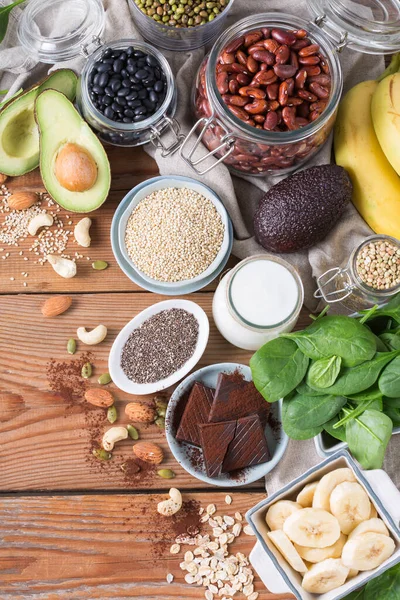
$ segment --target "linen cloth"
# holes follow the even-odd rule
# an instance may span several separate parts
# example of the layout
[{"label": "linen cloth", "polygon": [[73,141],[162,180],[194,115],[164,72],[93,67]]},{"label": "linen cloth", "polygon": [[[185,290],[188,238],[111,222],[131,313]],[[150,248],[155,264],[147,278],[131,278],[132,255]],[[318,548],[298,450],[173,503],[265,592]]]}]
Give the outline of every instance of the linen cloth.
[{"label": "linen cloth", "polygon": [[[219,165],[201,179],[220,196],[232,219],[235,235],[233,254],[240,258],[266,251],[253,238],[252,218],[263,193],[281,178],[277,177],[260,178],[248,176],[240,177],[232,176],[224,165]],[[338,224],[322,242],[308,250],[291,254],[280,255],[298,269],[304,285],[306,306],[311,310],[315,310],[317,304],[313,296],[315,289],[315,278],[330,267],[340,265],[345,261],[356,244],[372,232],[354,208],[350,205]],[[68,67],[80,73],[86,59],[82,57],[52,66],[41,64],[20,45],[16,32],[19,15],[24,8],[16,8],[11,13],[9,26],[5,39],[0,47],[0,89],[9,89],[9,95],[35,82],[49,71],[57,68]],[[178,88],[178,106],[176,116],[184,133],[188,133],[194,122],[190,100],[196,72],[207,50],[201,48],[188,52],[173,52],[163,51],[174,72]],[[267,492],[272,493],[322,459],[316,453],[313,441],[298,442],[291,440],[285,455],[278,465],[266,478]],[[344,91],[366,79],[374,79],[384,70],[383,58],[367,55],[346,49],[339,55],[344,77]],[[290,13],[306,19],[310,19],[306,0],[235,0],[228,21],[229,25],[251,14],[273,11]],[[106,27],[101,37],[104,42],[125,38],[141,38],[134,23],[126,0],[103,0],[106,13]],[[162,175],[177,174],[195,177],[193,173],[177,154],[167,158],[161,158],[161,152],[148,144],[144,148],[156,161]],[[385,461],[385,469],[399,488],[400,482],[399,456],[400,435],[391,439]],[[316,156],[306,166],[329,163],[331,159],[331,138]],[[49,23],[48,29],[56,33],[61,22]],[[9,4],[9,0],[0,0],[0,6]],[[63,18],[68,19],[68,10],[64,10]],[[65,20],[61,25],[65,29]]]}]

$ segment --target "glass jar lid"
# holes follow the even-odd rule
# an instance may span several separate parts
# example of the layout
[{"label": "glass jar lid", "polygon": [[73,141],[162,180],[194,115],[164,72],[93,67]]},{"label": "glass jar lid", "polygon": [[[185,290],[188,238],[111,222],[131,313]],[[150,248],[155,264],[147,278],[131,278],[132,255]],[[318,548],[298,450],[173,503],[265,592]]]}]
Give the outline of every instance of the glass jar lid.
[{"label": "glass jar lid", "polygon": [[384,54],[398,51],[400,44],[400,4],[398,0],[307,0],[316,22],[339,47],[347,46],[362,53],[373,54]]},{"label": "glass jar lid", "polygon": [[38,57],[41,62],[50,63],[72,59],[81,54],[87,55],[91,45],[97,41],[103,30],[105,21],[105,12],[100,0],[31,0],[23,11],[18,29],[18,36],[21,43],[29,53]]}]

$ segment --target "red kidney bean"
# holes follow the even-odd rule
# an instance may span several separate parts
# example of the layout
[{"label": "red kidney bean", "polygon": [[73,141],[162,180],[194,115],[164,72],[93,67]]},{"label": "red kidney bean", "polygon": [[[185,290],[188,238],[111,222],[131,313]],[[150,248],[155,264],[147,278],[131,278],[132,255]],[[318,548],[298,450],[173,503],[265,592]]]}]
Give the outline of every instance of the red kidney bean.
[{"label": "red kidney bean", "polygon": [[295,119],[295,123],[298,129],[299,128],[308,125],[309,122],[307,118],[297,117]]},{"label": "red kidney bean", "polygon": [[222,72],[217,75],[216,80],[218,91],[222,94],[226,94],[229,90],[228,81],[228,77],[227,73]]},{"label": "red kidney bean", "polygon": [[264,123],[265,119],[265,116],[261,114],[257,114],[259,115],[254,115],[254,117],[253,118],[256,123],[260,124]]},{"label": "red kidney bean", "polygon": [[322,100],[319,100],[309,105],[311,111],[317,110],[321,112],[326,108],[326,104],[328,104]]},{"label": "red kidney bean", "polygon": [[326,58],[320,54],[318,54],[318,56],[320,59],[320,65],[322,70],[325,74],[329,74],[330,72],[330,70],[328,62]]},{"label": "red kidney bean", "polygon": [[297,69],[299,68],[299,64],[298,57],[296,52],[292,50],[290,54],[290,64],[296,68]]},{"label": "red kidney bean", "polygon": [[321,68],[318,66],[313,66],[306,65],[304,68],[309,76],[313,76],[317,75],[321,73]]},{"label": "red kidney bean", "polygon": [[290,78],[286,80],[288,92],[289,97],[290,96],[292,96],[294,92],[294,79],[292,78]]},{"label": "red kidney bean", "polygon": [[234,95],[237,94],[240,87],[240,83],[236,80],[238,79],[231,79],[229,82],[228,86],[229,88],[229,92]]},{"label": "red kidney bean", "polygon": [[271,35],[278,43],[287,45],[291,46],[292,45],[296,42],[296,37],[292,32],[278,28],[275,28],[271,30]]},{"label": "red kidney bean", "polygon": [[264,41],[262,40],[258,42],[246,49],[247,53],[252,55],[255,51],[265,49],[264,46]]},{"label": "red kidney bean", "polygon": [[266,71],[261,71],[255,75],[252,82],[251,82],[253,85],[253,81],[258,84],[261,85],[268,85],[277,81],[277,76],[273,70],[268,70]]},{"label": "red kidney bean", "polygon": [[265,41],[264,39],[263,45],[265,49],[273,53],[275,53],[279,47],[280,47],[278,42],[276,40],[270,39],[266,39]]},{"label": "red kidney bean", "polygon": [[287,105],[290,106],[298,106],[302,104],[303,102],[303,100],[301,98],[297,97],[293,97],[289,96],[287,100]]},{"label": "red kidney bean", "polygon": [[222,95],[222,98],[225,103],[229,105],[240,106],[238,107],[243,107],[248,103],[248,99],[247,97],[243,97],[239,95],[234,95],[224,94],[226,95]]},{"label": "red kidney bean", "polygon": [[223,52],[221,56],[221,60],[223,64],[231,64],[235,62],[235,57],[234,53],[229,53],[225,51],[226,52]]},{"label": "red kidney bean", "polygon": [[243,86],[247,85],[250,83],[251,79],[247,74],[243,73],[239,73],[236,78],[238,83],[242,85]]},{"label": "red kidney bean", "polygon": [[237,162],[246,162],[253,163],[258,162],[258,158],[257,156],[253,156],[247,153],[243,153],[245,154],[239,154],[235,156]]},{"label": "red kidney bean", "polygon": [[280,108],[280,104],[279,104],[278,100],[271,100],[273,101],[269,101],[268,108],[271,111],[276,111]]},{"label": "red kidney bean", "polygon": [[231,68],[232,72],[239,73],[245,73],[247,72],[247,68],[239,63],[233,63],[232,65],[231,63]]},{"label": "red kidney bean", "polygon": [[310,111],[310,104],[306,102],[303,102],[302,104],[297,107],[297,114],[299,117],[308,118]]},{"label": "red kidney bean", "polygon": [[245,35],[244,40],[244,45],[246,48],[263,38],[263,35],[261,31],[255,31]]},{"label": "red kidney bean", "polygon": [[242,36],[234,40],[233,40],[226,46],[225,51],[226,52],[231,53],[229,52],[234,52],[240,48],[244,42],[244,37]]},{"label": "red kidney bean", "polygon": [[302,39],[306,37],[307,37],[308,34],[306,30],[302,29],[300,29],[292,32],[295,36],[298,39]]},{"label": "red kidney bean", "polygon": [[247,60],[246,66],[247,70],[251,73],[254,73],[258,72],[259,66],[258,62],[251,56],[249,56]]},{"label": "red kidney bean", "polygon": [[320,74],[310,77],[309,78],[309,83],[314,82],[318,83],[323,86],[330,86],[331,82],[331,79],[329,75],[324,74]]},{"label": "red kidney bean", "polygon": [[298,71],[295,77],[295,85],[296,89],[303,89],[305,85],[305,83],[307,79],[307,72],[303,67],[302,69]]},{"label": "red kidney bean", "polygon": [[265,118],[264,125],[264,129],[268,130],[272,130],[277,126],[278,122],[278,117],[276,112],[270,111],[272,112],[268,112]]},{"label": "red kidney bean", "polygon": [[264,99],[266,96],[266,92],[258,88],[250,87],[251,86],[247,86],[239,89],[239,94],[242,96],[252,97],[258,99]]},{"label": "red kidney bean", "polygon": [[290,57],[291,53],[290,48],[286,45],[281,45],[276,51],[275,55],[276,59],[276,64],[283,64],[287,63]]},{"label": "red kidney bean", "polygon": [[299,63],[303,65],[316,65],[320,63],[320,59],[318,56],[312,55],[314,56],[309,56],[303,57],[299,56]]},{"label": "red kidney bean", "polygon": [[313,55],[318,53],[320,49],[320,48],[318,44],[311,44],[299,50],[299,53],[298,53],[300,57],[305,57]]},{"label": "red kidney bean", "polygon": [[245,110],[251,114],[256,114],[263,113],[267,111],[268,105],[267,101],[263,99],[254,99],[253,103],[246,104],[244,107]]},{"label": "red kidney bean", "polygon": [[236,53],[236,58],[237,62],[238,62],[244,66],[246,66],[247,62],[247,57],[246,53],[240,50],[239,49]]},{"label": "red kidney bean", "polygon": [[299,39],[292,45],[292,49],[296,51],[298,51],[303,48],[311,44],[310,40],[304,39]]},{"label": "red kidney bean", "polygon": [[286,79],[294,76],[296,72],[296,67],[295,67],[291,65],[274,65],[273,69],[275,73],[278,77],[282,79]]},{"label": "red kidney bean", "polygon": [[309,120],[312,122],[318,118],[321,114],[321,111],[315,110],[311,112],[310,111]]},{"label": "red kidney bean", "polygon": [[325,99],[329,97],[329,91],[318,83],[316,82],[310,82],[309,87],[310,91],[314,93],[319,98]]},{"label": "red kidney bean", "polygon": [[268,50],[264,50],[258,49],[252,53],[252,57],[257,61],[265,63],[269,66],[272,66],[275,62],[275,55],[270,52]]},{"label": "red kidney bean", "polygon": [[295,123],[296,115],[296,109],[293,107],[289,107],[285,106],[282,110],[282,118],[285,124],[288,128],[290,130],[292,130],[296,128],[296,121]]},{"label": "red kidney bean", "polygon": [[278,96],[278,94],[279,84],[275,83],[271,84],[269,84],[266,88],[267,95],[270,101],[271,100],[276,100]]},{"label": "red kidney bean", "polygon": [[261,31],[263,35],[264,39],[266,39],[270,37],[271,33],[271,29],[269,28],[262,28]]},{"label": "red kidney bean", "polygon": [[242,120],[247,121],[249,118],[249,116],[243,108],[237,107],[233,105],[228,105],[229,110],[237,117]]},{"label": "red kidney bean", "polygon": [[285,81],[280,84],[279,88],[278,99],[280,105],[282,106],[286,106],[288,99],[288,86],[286,82],[287,81]]},{"label": "red kidney bean", "polygon": [[318,97],[314,94],[304,89],[300,89],[297,93],[300,98],[309,102],[314,102],[318,100]]}]

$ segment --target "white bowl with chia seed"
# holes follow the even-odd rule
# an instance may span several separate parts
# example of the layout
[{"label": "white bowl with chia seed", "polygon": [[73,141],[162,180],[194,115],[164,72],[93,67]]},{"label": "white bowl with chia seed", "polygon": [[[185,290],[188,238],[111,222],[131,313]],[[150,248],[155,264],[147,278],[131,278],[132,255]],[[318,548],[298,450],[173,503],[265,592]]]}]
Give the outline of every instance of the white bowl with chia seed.
[{"label": "white bowl with chia seed", "polygon": [[[124,209],[118,216],[118,221],[112,229],[116,229],[118,249],[124,260],[138,277],[141,286],[151,290],[156,286],[158,292],[170,295],[179,295],[187,292],[189,288],[194,291],[203,287],[219,274],[228,260],[233,241],[232,226],[227,211],[218,196],[208,187],[198,181],[187,177],[175,176],[161,176],[150,179],[131,190],[124,201]],[[138,205],[150,195],[161,190],[175,189],[180,189],[184,188],[202,196],[211,202],[219,216],[223,227],[223,237],[219,249],[211,263],[201,272],[195,276],[177,281],[164,281],[150,276],[137,266],[130,255],[126,240],[126,232],[131,215]],[[137,242],[135,248],[140,247]],[[114,237],[113,244],[116,242]]]},{"label": "white bowl with chia seed", "polygon": [[[153,394],[166,389],[175,384],[187,375],[196,365],[202,356],[208,343],[209,331],[209,323],[207,315],[199,305],[189,300],[177,299],[171,299],[154,304],[143,310],[130,321],[120,332],[113,343],[109,356],[109,373],[116,386],[123,391],[131,394],[140,395]],[[129,362],[129,354],[127,357],[127,348],[134,332],[138,335],[138,330],[152,319],[160,318],[160,313],[164,314],[173,312],[177,313],[185,311],[186,315],[194,318],[198,326],[196,338],[193,342],[193,352],[181,366],[164,378],[146,383],[139,383],[140,375],[134,381],[126,374],[131,372],[126,366]],[[165,354],[160,349],[155,346],[154,360],[161,365],[166,362]],[[159,329],[154,335],[160,334]],[[136,363],[131,366],[136,367]]]}]

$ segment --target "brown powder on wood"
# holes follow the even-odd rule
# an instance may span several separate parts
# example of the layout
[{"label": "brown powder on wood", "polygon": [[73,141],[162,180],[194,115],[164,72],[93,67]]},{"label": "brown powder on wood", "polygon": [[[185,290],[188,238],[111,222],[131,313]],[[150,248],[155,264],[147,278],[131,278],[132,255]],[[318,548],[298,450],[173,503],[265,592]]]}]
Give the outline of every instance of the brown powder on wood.
[{"label": "brown powder on wood", "polygon": [[81,376],[82,366],[88,362],[92,363],[94,358],[92,353],[86,352],[79,357],[68,361],[57,361],[51,358],[47,365],[47,378],[50,389],[60,394],[63,400],[69,405],[73,405],[77,400],[81,400],[88,386],[88,381]]},{"label": "brown powder on wood", "polygon": [[203,523],[200,522],[200,518],[199,511],[201,506],[199,501],[195,500],[184,500],[180,511],[171,517],[163,517],[157,511],[157,502],[150,506],[146,513],[148,519],[157,522],[158,534],[151,547],[151,553],[153,557],[160,558],[168,552],[170,547],[179,536],[186,538],[195,536],[202,531]]}]

